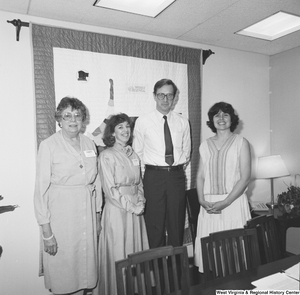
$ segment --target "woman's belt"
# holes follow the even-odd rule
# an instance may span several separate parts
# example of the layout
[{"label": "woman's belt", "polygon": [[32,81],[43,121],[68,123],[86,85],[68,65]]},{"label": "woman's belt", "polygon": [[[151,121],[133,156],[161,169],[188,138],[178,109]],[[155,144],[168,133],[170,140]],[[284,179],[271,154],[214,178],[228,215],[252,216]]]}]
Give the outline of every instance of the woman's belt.
[{"label": "woman's belt", "polygon": [[95,184],[79,185],[60,185],[51,183],[51,186],[55,188],[66,189],[70,189],[68,190],[72,189],[83,188],[87,188],[92,194],[96,187],[96,185]]},{"label": "woman's belt", "polygon": [[121,186],[119,187],[119,191],[121,195],[134,195],[138,193],[138,186],[136,185],[132,185],[130,186]]}]

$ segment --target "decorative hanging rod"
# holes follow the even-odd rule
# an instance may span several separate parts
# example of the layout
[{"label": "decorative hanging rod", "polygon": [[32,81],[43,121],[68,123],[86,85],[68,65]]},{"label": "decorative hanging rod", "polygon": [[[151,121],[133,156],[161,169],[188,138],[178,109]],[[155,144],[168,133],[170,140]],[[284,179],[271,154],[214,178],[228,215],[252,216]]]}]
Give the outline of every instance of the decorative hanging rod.
[{"label": "decorative hanging rod", "polygon": [[19,41],[19,37],[21,28],[22,26],[27,27],[29,27],[29,23],[27,22],[23,22],[19,19],[15,19],[11,21],[7,20],[7,22],[13,24],[16,28],[16,40]]},{"label": "decorative hanging rod", "polygon": [[202,57],[202,61],[204,66],[206,60],[211,54],[215,54],[216,53],[212,52],[212,50],[208,49],[210,50],[203,50]]}]

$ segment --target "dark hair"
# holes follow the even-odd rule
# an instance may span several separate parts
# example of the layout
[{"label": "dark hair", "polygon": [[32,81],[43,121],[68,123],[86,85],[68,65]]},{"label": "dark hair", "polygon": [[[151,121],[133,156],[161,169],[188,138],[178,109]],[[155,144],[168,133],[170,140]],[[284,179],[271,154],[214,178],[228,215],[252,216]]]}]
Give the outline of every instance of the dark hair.
[{"label": "dark hair", "polygon": [[153,93],[156,94],[158,89],[166,85],[170,85],[173,86],[173,92],[174,96],[176,95],[177,91],[177,87],[173,81],[169,79],[162,79],[158,81],[157,81],[155,85],[154,84],[154,89]]},{"label": "dark hair", "polygon": [[79,99],[70,97],[63,97],[57,107],[57,109],[55,113],[55,118],[57,122],[60,122],[61,120],[61,115],[63,111],[69,107],[71,107],[72,111],[75,110],[79,110],[82,115],[82,119],[83,123],[86,119],[87,117],[87,111],[86,107]]},{"label": "dark hair", "polygon": [[124,113],[119,113],[121,114],[114,115],[109,118],[106,122],[107,125],[106,125],[103,136],[103,140],[104,144],[108,147],[112,147],[115,143],[115,136],[113,136],[113,134],[115,131],[115,127],[120,124],[124,122],[125,122],[129,123],[130,127],[130,137],[127,143],[127,144],[131,144],[132,143],[133,135],[133,127],[132,122],[128,116]]},{"label": "dark hair", "polygon": [[214,127],[213,117],[221,111],[230,115],[231,119],[231,123],[230,130],[232,132],[235,130],[239,123],[239,117],[235,112],[231,104],[224,102],[218,102],[211,107],[208,112],[209,121],[206,122],[207,126],[215,133],[217,132],[215,126]]}]

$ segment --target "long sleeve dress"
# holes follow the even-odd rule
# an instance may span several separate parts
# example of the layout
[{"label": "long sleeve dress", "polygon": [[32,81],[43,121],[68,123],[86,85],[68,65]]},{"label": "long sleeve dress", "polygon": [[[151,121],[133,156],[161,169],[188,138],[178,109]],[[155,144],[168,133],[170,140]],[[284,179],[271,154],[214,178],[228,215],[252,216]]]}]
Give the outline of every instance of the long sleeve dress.
[{"label": "long sleeve dress", "polygon": [[102,230],[100,235],[99,248],[100,265],[99,284],[96,291],[92,294],[103,295],[108,295],[117,294],[116,286],[115,261],[127,258],[127,255],[144,250],[149,249],[148,241],[145,224],[143,216],[137,216],[136,213],[140,213],[144,207],[145,201],[140,173],[140,161],[137,155],[131,149],[131,155],[127,156],[124,152],[113,147],[107,149],[100,153],[100,176],[103,187],[105,198],[105,202],[101,222]]},{"label": "long sleeve dress", "polygon": [[[234,134],[224,144],[219,151],[211,138],[203,142],[200,146],[200,155],[203,161],[204,179],[204,197],[207,202],[215,202],[224,200],[226,198],[240,178],[240,170],[239,161],[243,139],[241,136]],[[231,205],[222,210],[221,214],[208,214],[206,210],[201,209],[198,217],[197,232],[195,243],[195,251],[194,255],[195,261],[195,265],[199,267],[199,271],[203,272],[202,254],[201,245],[201,238],[207,236],[211,233],[226,230],[244,227],[247,220],[251,218],[247,196],[246,197],[245,191],[241,196],[236,199]]]},{"label": "long sleeve dress", "polygon": [[58,245],[58,250],[56,256],[51,256],[43,251],[43,241],[41,245],[40,275],[44,275],[45,287],[54,293],[58,294],[74,292],[81,289],[92,288],[96,286],[98,276],[97,251],[96,211],[101,211],[102,203],[102,194],[100,178],[97,172],[97,162],[96,149],[94,143],[84,135],[80,134],[80,140],[81,152],[79,153],[63,138],[61,130],[42,142],[39,148],[37,160],[36,182],[34,198],[35,214],[39,225],[50,223],[54,235]]}]

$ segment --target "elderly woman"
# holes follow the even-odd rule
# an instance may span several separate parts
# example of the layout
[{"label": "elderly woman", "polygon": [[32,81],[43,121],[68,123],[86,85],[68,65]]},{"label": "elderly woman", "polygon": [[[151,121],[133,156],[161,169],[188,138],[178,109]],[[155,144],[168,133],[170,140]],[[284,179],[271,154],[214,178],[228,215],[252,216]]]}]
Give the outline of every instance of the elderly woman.
[{"label": "elderly woman", "polygon": [[103,137],[103,141],[108,148],[100,153],[100,176],[105,196],[105,204],[101,222],[102,230],[99,243],[100,267],[99,284],[98,289],[93,292],[93,294],[101,295],[106,294],[108,295],[117,294],[116,286],[115,261],[126,258],[128,254],[144,250],[149,248],[144,218],[142,215],[144,211],[145,201],[140,173],[140,160],[129,144],[132,139],[132,126],[129,118],[126,114],[113,115],[107,122]]},{"label": "elderly woman", "polygon": [[197,235],[195,243],[195,263],[199,268],[199,272],[203,272],[203,268],[201,248],[201,238],[209,235],[210,233],[220,231],[244,227],[247,220],[251,218],[247,197],[245,192],[250,181],[251,171],[251,158],[249,142],[243,137],[232,132],[237,128],[239,122],[239,118],[232,106],[225,102],[220,102],[213,105],[208,112],[209,121],[207,121],[207,126],[216,134],[200,144],[200,159],[199,168],[197,176],[197,189],[200,205],[202,206],[198,218]]},{"label": "elderly woman", "polygon": [[41,269],[44,275],[45,287],[55,294],[83,294],[84,290],[94,288],[97,283],[97,224],[100,231],[100,213],[102,205],[101,183],[97,172],[97,157],[95,143],[80,132],[87,117],[87,110],[83,103],[76,98],[64,97],[58,105],[55,117],[61,130],[40,143],[37,160],[36,184],[34,197],[35,215],[41,228],[42,248],[42,261]]}]

